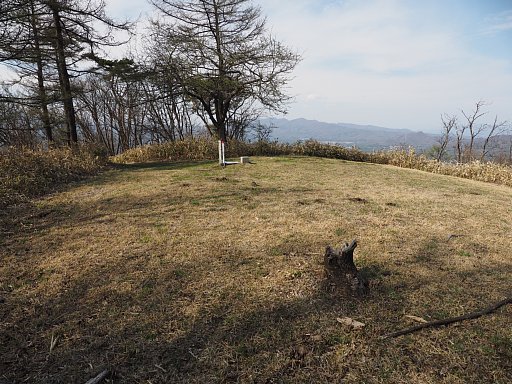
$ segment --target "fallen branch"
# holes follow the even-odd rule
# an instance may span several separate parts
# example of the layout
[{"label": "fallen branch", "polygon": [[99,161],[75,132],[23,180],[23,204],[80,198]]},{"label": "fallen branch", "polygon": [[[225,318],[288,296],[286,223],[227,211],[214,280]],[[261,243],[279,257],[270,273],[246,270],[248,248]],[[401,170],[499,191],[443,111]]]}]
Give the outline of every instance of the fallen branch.
[{"label": "fallen branch", "polygon": [[394,332],[381,336],[381,339],[385,339],[392,338],[412,333],[428,327],[438,327],[450,324],[467,320],[475,319],[487,314],[491,313],[495,311],[501,307],[508,304],[512,304],[512,296],[509,297],[486,308],[482,310],[469,313],[465,315],[428,322],[398,331]]},{"label": "fallen branch", "polygon": [[107,376],[108,376],[109,372],[108,370],[105,370],[103,371],[95,377],[87,381],[86,384],[97,384],[104,380]]}]

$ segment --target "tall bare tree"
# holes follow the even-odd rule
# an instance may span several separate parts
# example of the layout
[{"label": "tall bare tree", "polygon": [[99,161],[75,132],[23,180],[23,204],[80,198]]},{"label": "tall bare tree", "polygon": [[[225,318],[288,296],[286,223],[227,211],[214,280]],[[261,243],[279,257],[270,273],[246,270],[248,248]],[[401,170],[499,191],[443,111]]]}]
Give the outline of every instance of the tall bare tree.
[{"label": "tall bare tree", "polygon": [[489,158],[494,146],[493,143],[498,143],[500,135],[507,131],[507,121],[498,121],[498,116],[496,116],[491,124],[481,122],[482,117],[489,113],[483,109],[487,104],[483,101],[478,101],[471,113],[461,110],[464,123],[459,123],[457,116],[444,115],[442,118],[444,131],[441,141],[449,143],[449,135],[451,131],[455,130],[455,151],[457,160],[459,163],[477,160],[483,161]]},{"label": "tall bare tree", "polygon": [[248,0],[149,0],[165,17],[154,24],[159,41],[153,48],[181,88],[183,93],[193,101],[199,116],[211,133],[224,142],[228,138],[227,129],[230,114],[241,105],[241,100],[252,100],[273,111],[285,111],[286,104],[290,99],[284,92],[284,86],[289,80],[289,76],[301,58],[269,34],[265,28],[266,20],[261,14],[261,9]]},{"label": "tall bare tree", "polygon": [[481,152],[480,161],[483,161],[487,156],[491,150],[490,145],[493,139],[494,138],[506,132],[507,128],[507,121],[498,121],[498,116],[495,116],[493,123],[486,127],[487,129],[487,135],[483,143]]},{"label": "tall bare tree", "polygon": [[488,112],[482,112],[482,108],[487,104],[483,101],[478,101],[475,105],[474,109],[471,113],[467,113],[463,110],[461,111],[467,123],[466,128],[469,133],[469,142],[467,147],[465,151],[465,155],[467,156],[468,160],[472,160],[475,158],[474,147],[475,143],[475,139],[482,133],[486,126],[483,124],[478,124],[477,121]]}]

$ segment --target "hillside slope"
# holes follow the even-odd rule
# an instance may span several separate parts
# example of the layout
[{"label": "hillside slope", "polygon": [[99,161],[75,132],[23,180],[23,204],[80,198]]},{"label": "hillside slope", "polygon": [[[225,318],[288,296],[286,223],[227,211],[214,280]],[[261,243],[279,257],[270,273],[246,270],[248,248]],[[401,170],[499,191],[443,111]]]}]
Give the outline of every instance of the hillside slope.
[{"label": "hillside slope", "polygon": [[[512,188],[385,166],[315,158],[253,158],[255,164],[220,168],[214,162],[123,166],[69,190],[2,213],[3,228],[0,243],[0,381],[42,383],[82,383],[108,368],[115,383],[304,383],[315,382],[378,383],[506,383],[512,381],[512,306],[505,307],[492,315],[445,328],[427,330],[383,342],[378,336],[412,324],[408,314],[429,320],[464,314],[510,295],[512,276]],[[359,240],[354,262],[371,276],[371,294],[365,298],[338,297],[325,289],[322,262],[326,245],[339,245],[354,238]],[[338,317],[350,317],[367,325],[356,331],[337,322]]]}]

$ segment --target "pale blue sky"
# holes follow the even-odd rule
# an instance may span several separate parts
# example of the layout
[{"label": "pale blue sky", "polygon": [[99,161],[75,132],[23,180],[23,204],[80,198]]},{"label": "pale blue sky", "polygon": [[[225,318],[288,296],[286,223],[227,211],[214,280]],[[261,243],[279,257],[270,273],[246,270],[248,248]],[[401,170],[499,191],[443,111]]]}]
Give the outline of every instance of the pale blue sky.
[{"label": "pale blue sky", "polygon": [[498,114],[502,120],[512,120],[512,1],[484,0],[445,1],[381,0],[315,1],[304,0],[275,2],[270,0],[261,0],[261,4],[269,16],[269,24],[276,35],[303,52],[304,60],[297,70],[291,88],[298,102],[290,108],[290,117],[304,117],[333,122],[348,122],[437,132],[441,129],[440,113],[458,113],[461,109],[470,110],[476,101],[483,100],[491,103],[488,107],[491,114]]},{"label": "pale blue sky", "polygon": [[[377,125],[435,132],[441,129],[440,115],[444,113],[457,114],[461,108],[469,111],[477,101],[484,100],[491,104],[487,108],[492,116],[496,114],[503,120],[512,121],[512,0],[272,0],[254,1],[260,5],[268,20],[268,29],[279,39],[302,54],[303,60],[294,73],[288,91],[295,96],[295,102],[290,105],[288,119],[301,117],[329,122],[341,122]],[[109,14],[114,17],[147,19],[152,11],[146,0],[106,0]],[[131,43],[137,45],[138,38]]]}]

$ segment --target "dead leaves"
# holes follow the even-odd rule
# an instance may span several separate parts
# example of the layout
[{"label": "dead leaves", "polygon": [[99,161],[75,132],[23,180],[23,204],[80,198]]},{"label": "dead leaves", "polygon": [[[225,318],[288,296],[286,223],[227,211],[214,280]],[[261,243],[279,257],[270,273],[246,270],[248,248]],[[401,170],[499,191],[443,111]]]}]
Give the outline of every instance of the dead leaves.
[{"label": "dead leaves", "polygon": [[427,320],[423,319],[423,318],[412,315],[405,315],[405,317],[419,323],[427,323]]},{"label": "dead leaves", "polygon": [[345,317],[341,318],[337,318],[336,321],[347,326],[349,326],[353,329],[356,330],[365,327],[365,324],[348,317]]}]

